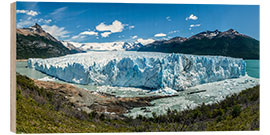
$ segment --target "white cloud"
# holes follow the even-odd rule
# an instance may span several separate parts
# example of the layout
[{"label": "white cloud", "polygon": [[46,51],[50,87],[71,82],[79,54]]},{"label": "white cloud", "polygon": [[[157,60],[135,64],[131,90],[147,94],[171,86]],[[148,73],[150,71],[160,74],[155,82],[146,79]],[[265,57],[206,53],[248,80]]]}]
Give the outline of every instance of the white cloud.
[{"label": "white cloud", "polygon": [[[39,23],[43,23],[47,24],[53,21],[51,19],[45,20],[47,19],[42,19],[42,18],[36,21]],[[34,19],[33,19],[34,21],[36,20]]]},{"label": "white cloud", "polygon": [[121,38],[125,37],[125,35],[120,35],[117,37]]},{"label": "white cloud", "polygon": [[61,7],[63,8],[59,8],[55,10],[50,14],[52,15],[58,15],[67,9],[67,7]]},{"label": "white cloud", "polygon": [[53,21],[50,19],[46,20],[48,19],[41,19],[43,18],[39,19],[34,18],[30,17],[27,17],[29,18],[22,20],[24,19],[19,19],[19,20],[16,25],[18,29],[19,28],[22,28],[29,27],[35,24],[35,23],[44,24],[48,24]]},{"label": "white cloud", "polygon": [[57,9],[56,9],[51,13],[48,15],[49,17],[54,19],[55,20],[60,20],[64,18],[66,19],[66,15],[67,15],[65,11],[67,8],[68,7],[62,7]]},{"label": "white cloud", "polygon": [[88,30],[90,31],[84,31],[80,33],[79,34],[72,37],[71,39],[75,40],[79,40],[87,37],[85,36],[87,35],[94,36],[92,35],[98,36],[98,32],[92,31]]},{"label": "white cloud", "polygon": [[66,34],[70,33],[66,30],[65,29],[64,27],[59,27],[55,25],[50,26],[46,25],[42,25],[41,27],[46,31],[52,35],[53,36],[57,38],[57,39],[62,38],[66,38],[70,36]]},{"label": "white cloud", "polygon": [[34,24],[32,21],[28,20],[20,20],[16,25],[17,28],[22,28],[30,26]]},{"label": "white cloud", "polygon": [[139,36],[135,35],[131,37],[133,38],[131,39],[134,39],[139,38],[137,37]]},{"label": "white cloud", "polygon": [[191,24],[190,26],[191,28],[195,27],[199,27],[201,25],[199,24]]},{"label": "white cloud", "polygon": [[192,14],[190,16],[185,19],[188,20],[197,20],[198,18],[198,17]]},{"label": "white cloud", "polygon": [[189,28],[189,30],[193,30],[191,29],[195,27],[200,27],[200,24],[191,24]]},{"label": "white cloud", "polygon": [[112,34],[112,32],[103,32],[105,33],[101,33],[101,36],[105,38],[105,37],[109,37],[110,34]]},{"label": "white cloud", "polygon": [[20,13],[32,16],[34,16],[38,15],[38,12],[31,10],[16,10],[16,13]]},{"label": "white cloud", "polygon": [[94,35],[98,36],[98,32],[92,31],[86,31],[79,33],[82,35]]},{"label": "white cloud", "polygon": [[82,39],[86,37],[87,36],[79,35],[75,35],[74,37],[73,35],[71,39],[74,39],[72,40],[77,39]]},{"label": "white cloud", "polygon": [[137,39],[137,41],[144,45],[149,44],[154,42],[155,40],[150,38],[148,39],[144,39],[141,38]]},{"label": "white cloud", "polygon": [[128,27],[130,28],[128,29],[132,29],[136,27],[132,25]]},{"label": "white cloud", "polygon": [[[96,30],[104,33],[101,33],[101,36],[105,38],[105,37],[109,37],[110,34],[114,33],[118,33],[123,31],[125,27],[128,27],[129,30],[135,28],[135,26],[131,25],[130,27],[129,24],[124,24],[121,22],[117,20],[115,20],[111,23],[113,24],[107,25],[104,23],[103,22],[96,26]],[[123,37],[122,35],[121,37]]]},{"label": "white cloud", "polygon": [[45,23],[49,23],[53,20],[49,19],[48,20],[44,20]]},{"label": "white cloud", "polygon": [[159,33],[154,35],[156,37],[165,37],[167,35],[163,33]]},{"label": "white cloud", "polygon": [[168,16],[166,17],[167,21],[171,21],[171,20],[170,16]]},{"label": "white cloud", "polygon": [[39,14],[35,11],[31,10],[25,14],[33,16],[35,16]]},{"label": "white cloud", "polygon": [[115,20],[111,25],[107,25],[103,23],[100,23],[100,24],[96,26],[96,30],[101,31],[110,31],[108,32],[103,32],[106,33],[102,35],[108,35],[112,33],[122,32],[124,28],[125,25],[120,22],[121,21]]},{"label": "white cloud", "polygon": [[74,37],[73,35],[71,39],[77,39],[81,36],[79,35],[75,35]]},{"label": "white cloud", "polygon": [[170,31],[168,34],[178,33],[180,31],[178,30],[172,30],[174,31]]},{"label": "white cloud", "polygon": [[16,10],[16,13],[21,13],[26,14],[27,12],[27,10]]}]

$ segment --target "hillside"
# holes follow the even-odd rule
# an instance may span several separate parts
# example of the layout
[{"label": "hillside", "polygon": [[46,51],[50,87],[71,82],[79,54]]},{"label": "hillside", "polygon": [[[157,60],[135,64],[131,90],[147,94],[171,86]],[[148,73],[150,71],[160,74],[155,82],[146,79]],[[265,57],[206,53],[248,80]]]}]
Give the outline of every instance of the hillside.
[{"label": "hillside", "polygon": [[80,52],[80,51],[72,49],[70,49],[66,47],[59,41],[51,35],[45,31],[44,31],[40,25],[36,24],[35,25],[28,28],[16,29],[16,49],[17,59],[38,58],[45,58],[61,56],[69,54],[76,53]]},{"label": "hillside", "polygon": [[189,38],[176,37],[169,40],[157,41],[140,48],[138,51],[162,52],[171,53],[182,53],[186,54],[205,55],[217,55],[233,57],[237,58],[252,59],[259,59],[259,41],[250,37],[240,33],[232,29],[223,32],[217,31],[219,30],[214,31],[210,31],[202,32],[193,36]]},{"label": "hillside", "polygon": [[[259,130],[259,86],[245,90],[238,94],[235,94],[221,102],[210,105],[203,105],[192,110],[188,110],[180,112],[173,110],[168,110],[166,114],[158,116],[153,112],[153,117],[148,118],[138,115],[135,119],[127,117],[122,117],[122,119],[117,119],[108,117],[103,113],[98,113],[94,111],[88,114],[87,113],[76,108],[77,105],[68,101],[64,95],[65,91],[62,91],[63,87],[59,88],[59,92],[55,93],[58,89],[52,90],[45,88],[39,88],[34,82],[34,81],[25,76],[17,75],[17,93],[16,97],[17,103],[17,110],[16,125],[17,133],[60,133],[64,132],[68,133],[81,132],[134,132],[183,131],[214,131],[221,130],[225,131],[238,130]],[[118,106],[120,104],[116,102],[108,102]],[[124,102],[123,106],[128,106],[128,104]]]}]

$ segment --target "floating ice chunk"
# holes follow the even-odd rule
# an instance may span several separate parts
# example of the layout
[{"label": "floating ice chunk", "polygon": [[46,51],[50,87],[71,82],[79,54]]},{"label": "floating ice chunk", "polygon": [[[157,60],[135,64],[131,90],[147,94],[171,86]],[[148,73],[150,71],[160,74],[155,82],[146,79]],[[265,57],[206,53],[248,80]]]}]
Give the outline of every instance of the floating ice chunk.
[{"label": "floating ice chunk", "polygon": [[44,81],[55,81],[55,79],[47,76],[39,79],[37,80]]},{"label": "floating ice chunk", "polygon": [[177,91],[173,89],[169,88],[165,87],[167,88],[164,88],[152,91],[149,93],[161,93],[163,95],[173,95],[177,94]]}]

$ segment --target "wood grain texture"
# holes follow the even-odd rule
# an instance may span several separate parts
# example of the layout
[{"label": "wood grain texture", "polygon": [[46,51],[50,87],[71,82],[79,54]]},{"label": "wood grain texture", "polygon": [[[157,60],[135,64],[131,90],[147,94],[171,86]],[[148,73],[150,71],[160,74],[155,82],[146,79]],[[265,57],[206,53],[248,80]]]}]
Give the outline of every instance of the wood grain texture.
[{"label": "wood grain texture", "polygon": [[11,69],[10,78],[10,89],[11,87],[10,96],[10,109],[11,107],[10,114],[10,129],[12,132],[16,132],[16,2],[12,3],[11,4],[11,9],[10,11],[11,15],[10,22],[11,20],[11,25],[10,27],[11,31],[10,35],[11,39],[10,38],[11,48],[11,55],[10,64]]}]

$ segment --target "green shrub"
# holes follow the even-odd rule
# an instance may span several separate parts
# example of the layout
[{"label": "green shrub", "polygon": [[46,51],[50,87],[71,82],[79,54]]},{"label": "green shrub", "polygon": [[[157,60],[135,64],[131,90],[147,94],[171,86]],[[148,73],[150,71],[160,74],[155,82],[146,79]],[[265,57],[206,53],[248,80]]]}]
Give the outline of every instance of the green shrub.
[{"label": "green shrub", "polygon": [[241,111],[241,107],[238,103],[237,105],[233,106],[232,111],[232,115],[234,118],[240,115]]}]

